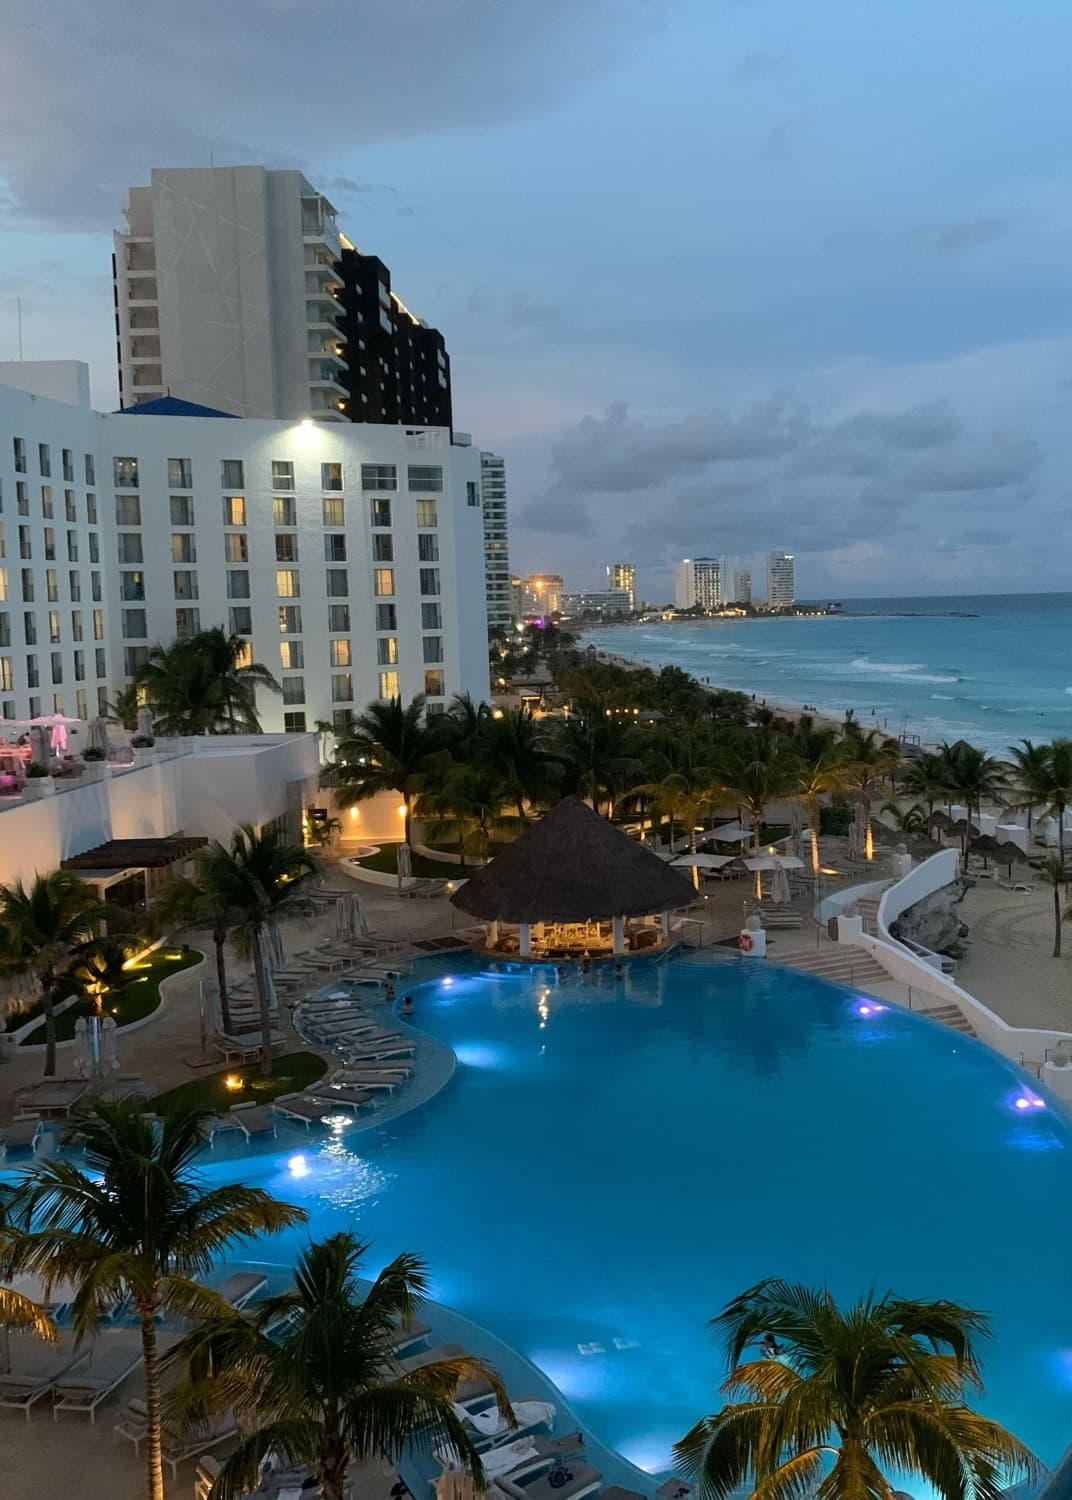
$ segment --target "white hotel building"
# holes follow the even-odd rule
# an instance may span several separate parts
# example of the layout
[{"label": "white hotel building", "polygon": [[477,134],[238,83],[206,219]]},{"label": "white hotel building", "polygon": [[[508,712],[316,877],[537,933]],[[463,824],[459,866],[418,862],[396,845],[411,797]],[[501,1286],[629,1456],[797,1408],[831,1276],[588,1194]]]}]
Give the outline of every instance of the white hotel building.
[{"label": "white hotel building", "polygon": [[455,693],[488,694],[481,453],[438,428],[235,418],[164,400],[160,412],[95,413],[89,408],[85,368],[71,363],[0,367],[0,718],[56,712],[90,718],[132,677],[153,645],[218,624],[249,641],[250,659],[264,663],[282,685],[282,694],[261,691],[257,702],[264,730],[298,732],[325,721],[340,727],[371,700],[425,693],[432,712],[443,711]]}]

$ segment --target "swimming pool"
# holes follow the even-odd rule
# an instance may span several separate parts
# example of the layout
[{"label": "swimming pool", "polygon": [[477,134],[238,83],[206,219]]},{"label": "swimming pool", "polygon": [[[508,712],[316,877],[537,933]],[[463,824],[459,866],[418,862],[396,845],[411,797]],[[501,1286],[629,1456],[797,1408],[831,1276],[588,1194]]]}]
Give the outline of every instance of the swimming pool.
[{"label": "swimming pool", "polygon": [[[373,1240],[376,1266],[405,1248],[431,1262],[434,1295],[514,1345],[555,1380],[589,1431],[645,1469],[664,1469],[672,1442],[718,1402],[719,1356],[705,1325],[730,1297],[769,1273],[828,1284],[839,1297],[890,1286],[910,1296],[958,1298],[992,1312],[996,1337],[987,1357],[984,1406],[1053,1463],[1067,1443],[1072,1413],[1072,1300],[1065,1294],[1072,1215],[1072,1125],[1003,1061],[970,1039],[813,978],[768,966],[698,955],[611,972],[560,978],[549,968],[497,972],[462,958],[450,974],[413,986],[417,1024],[453,1048],[461,1065],[444,1091],[417,1112],[361,1134],[282,1134],[275,1149],[241,1157],[240,1175],[308,1208],[316,1235],[347,1224]],[[239,1161],[216,1158],[209,1173],[234,1176]],[[273,1260],[295,1247],[273,1240]]]}]

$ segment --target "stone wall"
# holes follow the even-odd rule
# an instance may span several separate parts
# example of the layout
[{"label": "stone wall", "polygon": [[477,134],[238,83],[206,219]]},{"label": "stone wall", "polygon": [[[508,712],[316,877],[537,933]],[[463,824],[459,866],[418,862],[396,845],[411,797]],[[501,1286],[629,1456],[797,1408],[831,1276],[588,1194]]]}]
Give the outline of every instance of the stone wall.
[{"label": "stone wall", "polygon": [[904,911],[890,926],[890,932],[893,937],[914,943],[936,952],[942,952],[951,944],[967,936],[969,929],[963,921],[960,908],[968,885],[961,877],[953,882],[938,889]]}]

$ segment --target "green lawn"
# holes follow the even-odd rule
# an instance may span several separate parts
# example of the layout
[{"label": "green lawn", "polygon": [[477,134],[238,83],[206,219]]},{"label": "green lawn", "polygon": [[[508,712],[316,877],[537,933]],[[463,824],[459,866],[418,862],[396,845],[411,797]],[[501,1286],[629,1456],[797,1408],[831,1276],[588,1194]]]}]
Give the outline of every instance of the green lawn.
[{"label": "green lawn", "polygon": [[[221,1113],[239,1103],[254,1103],[265,1104],[282,1094],[300,1091],[320,1079],[328,1069],[326,1060],[313,1052],[300,1052],[275,1059],[271,1075],[266,1078],[261,1075],[258,1062],[229,1068],[184,1083],[155,1097],[152,1101],[153,1108],[177,1106]],[[226,1086],[224,1079],[241,1080],[241,1087],[235,1088]]]},{"label": "green lawn", "polygon": [[[447,879],[458,878],[464,874],[459,864],[430,859],[414,851],[411,855],[413,876],[419,878],[442,878]],[[363,866],[373,870],[392,874],[396,873],[396,845],[384,845],[375,854],[362,857],[359,862]]]},{"label": "green lawn", "polygon": [[[152,1014],[160,1004],[160,981],[200,962],[204,955],[196,950],[164,946],[144,956],[127,972],[129,977],[122,987],[104,995],[105,1012],[112,1014],[121,1028]],[[56,1018],[57,1041],[74,1039],[75,1025],[79,1018],[92,1012],[92,1003],[88,999],[71,1007]],[[24,1040],[23,1045],[43,1044],[45,1039],[44,1022]]]}]

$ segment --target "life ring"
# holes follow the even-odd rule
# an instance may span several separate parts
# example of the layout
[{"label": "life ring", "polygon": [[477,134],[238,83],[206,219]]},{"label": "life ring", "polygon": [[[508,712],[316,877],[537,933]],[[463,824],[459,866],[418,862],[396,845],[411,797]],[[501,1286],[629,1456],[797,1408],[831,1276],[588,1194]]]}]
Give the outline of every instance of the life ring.
[{"label": "life ring", "polygon": [[742,931],[739,935],[738,943],[739,949],[743,953],[748,953],[754,950],[754,939],[751,933],[747,931]]}]

